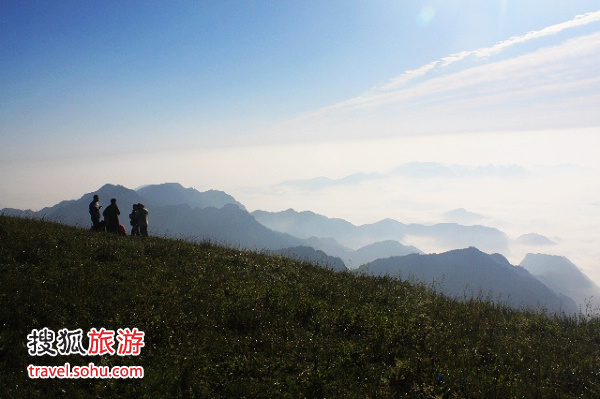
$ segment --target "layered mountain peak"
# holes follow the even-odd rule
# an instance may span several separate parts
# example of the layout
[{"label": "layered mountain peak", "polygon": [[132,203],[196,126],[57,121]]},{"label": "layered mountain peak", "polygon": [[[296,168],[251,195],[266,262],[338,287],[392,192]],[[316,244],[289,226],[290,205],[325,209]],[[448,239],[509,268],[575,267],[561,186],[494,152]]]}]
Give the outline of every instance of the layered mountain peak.
[{"label": "layered mountain peak", "polygon": [[526,255],[520,265],[534,276],[556,292],[562,294],[567,295],[575,299],[580,306],[587,306],[600,307],[600,288],[580,270],[567,258],[562,256],[530,253]]},{"label": "layered mountain peak", "polygon": [[[129,221],[127,217],[133,204],[142,203],[149,207],[151,234],[181,237],[193,240],[207,240],[237,247],[274,250],[286,249],[290,252],[306,256],[310,252],[312,258],[323,258],[321,251],[352,269],[368,264],[360,269],[375,274],[383,273],[401,277],[415,276],[424,281],[436,281],[446,294],[462,297],[467,292],[475,294],[493,292],[505,299],[513,306],[545,304],[551,309],[573,311],[574,298],[579,307],[592,297],[600,298],[600,289],[564,257],[535,254],[529,254],[519,267],[514,266],[503,256],[510,240],[504,233],[496,229],[479,225],[467,226],[454,223],[443,223],[431,225],[407,224],[391,219],[384,219],[373,224],[355,225],[343,219],[331,218],[309,211],[299,212],[293,209],[280,212],[255,211],[251,214],[231,196],[222,191],[212,190],[201,192],[193,188],[187,188],[178,183],[163,183],[144,186],[134,190],[116,184],[105,184],[96,191],[85,194],[77,200],[67,200],[38,212],[33,212],[5,209],[2,213],[56,220],[62,223],[85,227],[91,224],[88,206],[95,193],[100,196],[100,204],[106,207],[114,197],[121,211],[120,222],[128,227]],[[426,255],[410,243],[433,243],[443,253]]]},{"label": "layered mountain peak", "polygon": [[178,183],[162,183],[164,184],[149,185],[141,188],[136,191],[141,195],[147,198],[149,203],[153,205],[168,206],[186,204],[193,208],[205,208],[210,207],[221,208],[228,204],[234,204],[240,208],[245,209],[243,205],[237,201],[231,196],[222,191],[212,190],[201,192],[193,188],[186,188]]},{"label": "layered mountain peak", "polygon": [[416,254],[377,260],[360,267],[361,272],[372,275],[388,275],[410,280],[415,280],[428,285],[433,285],[435,289],[455,298],[469,298],[479,296],[487,297],[513,307],[538,309],[541,307],[551,312],[563,312],[574,315],[577,311],[577,304],[571,298],[552,290],[522,268],[511,265],[503,256],[496,254],[489,255],[474,247],[469,247],[436,254],[420,255]]}]

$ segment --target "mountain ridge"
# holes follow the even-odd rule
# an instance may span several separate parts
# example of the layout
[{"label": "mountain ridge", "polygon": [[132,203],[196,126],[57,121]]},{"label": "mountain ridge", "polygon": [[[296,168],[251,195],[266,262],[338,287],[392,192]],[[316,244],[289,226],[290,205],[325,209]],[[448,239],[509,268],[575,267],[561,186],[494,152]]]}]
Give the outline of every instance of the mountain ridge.
[{"label": "mountain ridge", "polygon": [[[281,212],[256,211],[249,213],[243,205],[225,192],[216,190],[201,192],[192,188],[186,188],[177,182],[142,186],[135,191],[121,185],[105,184],[95,192],[87,193],[75,200],[66,200],[37,212],[8,209],[1,210],[2,214],[55,220],[62,223],[82,227],[90,224],[88,205],[94,194],[100,195],[101,203],[106,205],[111,198],[116,198],[121,209],[121,223],[128,228],[129,204],[144,203],[150,207],[150,234],[181,238],[192,241],[210,241],[224,245],[253,250],[266,250],[300,256],[320,264],[336,264],[336,269],[343,270],[342,265],[353,270],[376,261],[423,253],[419,248],[402,243],[413,235],[436,239],[455,248],[465,248],[476,247],[484,253],[498,253],[497,249],[505,249],[509,238],[499,230],[479,225],[465,226],[454,223],[442,223],[431,225],[407,224],[388,218],[374,223],[357,226],[343,219],[331,218],[309,211],[298,212],[291,208]],[[488,255],[496,264],[511,268],[525,280],[531,276],[524,268],[515,268],[501,255]],[[567,290],[553,290],[559,294],[578,298],[575,289]],[[488,239],[495,243],[489,245],[480,245]],[[537,241],[543,241],[542,236],[536,236]]]},{"label": "mountain ridge", "polygon": [[376,260],[359,268],[359,272],[380,277],[386,275],[406,280],[414,279],[423,284],[432,286],[437,290],[456,299],[468,299],[482,295],[495,298],[495,302],[503,303],[516,308],[546,309],[550,312],[576,314],[578,310],[576,302],[568,296],[555,292],[524,269],[517,266],[513,266],[500,254],[487,254],[473,247],[458,249],[438,254],[413,254]]},{"label": "mountain ridge", "polygon": [[396,220],[388,218],[374,223],[357,226],[342,219],[330,218],[310,212],[298,212],[291,209],[281,212],[253,211],[253,216],[262,224],[276,231],[284,232],[302,238],[307,238],[311,236],[334,238],[343,245],[356,249],[380,241],[390,240],[402,242],[408,237],[427,237],[437,241],[444,246],[453,247],[464,247],[475,246],[487,252],[500,252],[508,250],[509,237],[498,229],[479,225],[466,226],[455,223],[440,223],[432,225],[413,224],[405,224]]},{"label": "mountain ridge", "polygon": [[600,287],[593,282],[592,280],[579,270],[579,268],[564,256],[541,254],[535,254],[528,253],[519,265],[525,269],[555,292],[568,296],[574,299],[580,307],[585,308],[590,307],[594,310],[600,309]]}]

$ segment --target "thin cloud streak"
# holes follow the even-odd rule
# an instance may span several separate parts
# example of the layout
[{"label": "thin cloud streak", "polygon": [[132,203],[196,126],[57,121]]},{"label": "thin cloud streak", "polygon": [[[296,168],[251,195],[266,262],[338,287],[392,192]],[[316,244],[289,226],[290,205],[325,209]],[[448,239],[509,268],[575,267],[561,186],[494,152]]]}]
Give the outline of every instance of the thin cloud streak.
[{"label": "thin cloud streak", "polygon": [[397,78],[393,79],[387,84],[382,86],[375,89],[377,91],[387,91],[396,89],[417,78],[425,75],[434,69],[438,65],[439,61],[434,61],[417,69],[411,70],[405,72]]},{"label": "thin cloud streak", "polygon": [[519,36],[515,36],[499,43],[491,47],[477,50],[473,52],[476,56],[481,58],[490,56],[496,54],[513,45],[526,42],[535,39],[559,33],[567,29],[573,28],[590,24],[591,23],[600,21],[600,11],[597,11],[577,16],[573,19],[566,22],[553,25],[536,31],[532,31],[524,35]]},{"label": "thin cloud streak", "polygon": [[577,16],[573,19],[569,21],[557,24],[519,36],[515,36],[491,46],[471,51],[467,50],[444,57],[437,61],[432,62],[414,70],[408,71],[398,77],[393,79],[388,83],[378,88],[379,91],[386,91],[400,88],[415,78],[420,77],[433,70],[439,63],[443,68],[465,59],[473,55],[479,58],[486,58],[499,53],[512,46],[547,36],[557,34],[567,29],[583,26],[591,23],[600,21],[600,11],[597,11]]},{"label": "thin cloud streak", "polygon": [[[596,125],[600,121],[593,110],[600,101],[597,89],[600,84],[596,71],[600,64],[600,32],[574,38],[522,55],[468,68],[448,74],[436,76],[409,87],[376,91],[319,109],[312,113],[288,122],[284,127],[292,136],[295,129],[301,136],[309,137],[326,132],[325,136],[329,139],[363,136],[367,131],[372,138],[373,131],[383,136],[400,132],[435,133],[457,131],[485,131],[497,124],[496,129],[511,129],[519,127],[548,129],[569,126],[580,127]],[[409,71],[398,79],[407,79],[411,76],[423,76],[434,69],[433,62],[418,70]],[[447,121],[442,125],[438,124],[430,115],[436,115],[436,119]]]}]

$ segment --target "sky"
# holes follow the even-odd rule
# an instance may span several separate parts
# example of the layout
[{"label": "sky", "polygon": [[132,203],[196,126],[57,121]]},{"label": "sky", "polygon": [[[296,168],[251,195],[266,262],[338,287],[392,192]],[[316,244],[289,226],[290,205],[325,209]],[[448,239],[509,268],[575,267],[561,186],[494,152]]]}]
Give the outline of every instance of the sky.
[{"label": "sky", "polygon": [[[407,223],[457,222],[497,227],[514,239],[533,232],[550,238],[556,245],[540,247],[512,246],[506,256],[517,265],[527,251],[564,255],[600,283],[600,56],[600,0],[591,1],[448,1],[349,0],[261,1],[0,1],[0,208],[39,209],[92,192],[107,183],[136,187],[173,181],[203,191],[211,189],[226,191],[251,210],[308,210],[360,224],[391,218]],[[426,252],[446,250],[415,238],[413,243]]]}]

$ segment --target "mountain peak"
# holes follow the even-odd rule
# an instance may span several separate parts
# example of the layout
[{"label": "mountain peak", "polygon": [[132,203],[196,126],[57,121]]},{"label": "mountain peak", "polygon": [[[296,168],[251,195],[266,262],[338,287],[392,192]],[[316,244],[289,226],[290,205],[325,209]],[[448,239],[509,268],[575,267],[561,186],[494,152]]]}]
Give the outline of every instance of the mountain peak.
[{"label": "mountain peak", "polygon": [[163,183],[159,184],[145,186],[137,190],[137,193],[147,198],[148,203],[152,205],[168,206],[186,204],[193,208],[206,208],[210,207],[221,208],[228,204],[233,204],[242,209],[246,208],[231,196],[222,191],[212,190],[205,192],[201,192],[193,188],[186,188],[178,183]]},{"label": "mountain peak", "polygon": [[185,190],[185,189],[180,183],[174,182],[168,182],[159,184],[152,185],[148,185],[145,187],[157,186],[161,186],[166,188],[170,188],[177,189]]},{"label": "mountain peak", "polygon": [[574,272],[579,272],[579,269],[567,258],[563,256],[553,255],[528,253],[520,264],[522,266],[534,274]]},{"label": "mountain peak", "polygon": [[117,185],[109,183],[105,184],[96,192],[110,191],[119,190],[131,190],[121,185],[117,184]]},{"label": "mountain peak", "polygon": [[550,239],[542,235],[535,233],[530,233],[526,234],[523,234],[515,240],[521,244],[533,246],[549,246],[556,245],[556,243]]},{"label": "mountain peak", "polygon": [[488,295],[500,302],[516,308],[537,308],[541,306],[550,311],[563,311],[570,314],[577,312],[576,303],[570,298],[558,294],[522,268],[511,266],[506,259],[495,254],[490,255],[483,252],[477,248],[472,246],[467,248],[454,250],[438,254],[420,255],[410,255],[385,259],[380,259],[360,267],[359,270],[372,275],[388,275],[410,280],[415,279],[425,284],[435,284],[435,287],[451,297],[462,298],[480,295]]},{"label": "mountain peak", "polygon": [[586,306],[594,302],[594,305],[600,306],[600,288],[575,266],[570,260],[563,256],[529,253],[525,257],[520,265],[545,284],[556,292],[570,296],[575,299],[580,306]]}]

